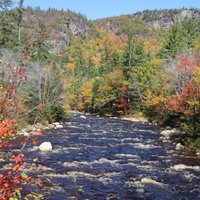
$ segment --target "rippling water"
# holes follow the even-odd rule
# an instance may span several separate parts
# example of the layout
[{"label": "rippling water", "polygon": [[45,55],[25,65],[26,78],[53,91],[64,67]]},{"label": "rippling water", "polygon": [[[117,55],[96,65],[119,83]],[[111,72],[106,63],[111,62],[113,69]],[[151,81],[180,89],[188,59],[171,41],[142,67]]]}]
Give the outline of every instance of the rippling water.
[{"label": "rippling water", "polygon": [[[39,142],[50,141],[53,146],[53,151],[46,153],[35,151],[30,152],[30,157],[39,157],[38,164],[47,167],[36,172],[43,177],[52,177],[52,183],[56,185],[51,194],[44,198],[48,200],[57,200],[70,199],[69,196],[76,196],[80,199],[99,200],[135,200],[139,199],[152,200],[187,200],[200,200],[200,159],[188,155],[184,152],[174,151],[174,145],[162,143],[157,132],[157,127],[123,120],[88,116],[85,118],[75,114],[72,118],[70,123],[66,121],[64,128],[46,132],[45,137],[41,137]],[[179,164],[184,164],[191,167],[184,169],[177,169],[175,166]],[[148,178],[146,182],[144,178]]]}]

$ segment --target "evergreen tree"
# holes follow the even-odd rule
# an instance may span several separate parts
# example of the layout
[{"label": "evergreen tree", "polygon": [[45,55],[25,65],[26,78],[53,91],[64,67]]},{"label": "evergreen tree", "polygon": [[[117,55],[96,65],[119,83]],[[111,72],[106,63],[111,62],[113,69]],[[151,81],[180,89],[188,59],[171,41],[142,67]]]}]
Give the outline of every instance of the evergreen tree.
[{"label": "evergreen tree", "polygon": [[192,19],[187,19],[183,22],[182,27],[182,34],[184,42],[187,48],[189,48],[193,47],[195,39],[198,37],[198,25],[197,21],[195,21]]},{"label": "evergreen tree", "polygon": [[183,49],[184,45],[183,43],[181,31],[181,27],[179,23],[177,23],[173,25],[170,30],[165,43],[164,46],[159,53],[160,57],[164,58],[166,57],[170,57],[175,58],[178,52]]},{"label": "evergreen tree", "polygon": [[129,39],[126,47],[124,53],[124,60],[123,65],[124,65],[123,69],[125,77],[129,77],[128,73],[132,67],[144,64],[146,61],[150,60],[151,55],[150,55],[149,51],[147,54],[144,49],[144,44],[142,42],[138,42],[135,40]]},{"label": "evergreen tree", "polygon": [[186,19],[181,23],[177,23],[172,26],[170,30],[167,38],[165,43],[163,47],[159,53],[160,57],[164,58],[169,57],[175,58],[178,52],[182,51],[189,48],[193,47],[195,39],[197,38],[198,34],[198,23],[192,19]]}]

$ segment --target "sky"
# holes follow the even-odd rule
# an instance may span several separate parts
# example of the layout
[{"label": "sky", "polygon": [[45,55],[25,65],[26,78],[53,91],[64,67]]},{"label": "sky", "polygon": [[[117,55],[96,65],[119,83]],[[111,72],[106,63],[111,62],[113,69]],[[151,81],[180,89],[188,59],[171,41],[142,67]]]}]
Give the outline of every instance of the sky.
[{"label": "sky", "polygon": [[200,8],[200,0],[25,0],[24,5],[26,6],[28,5],[33,7],[34,8],[38,6],[42,9],[54,8],[67,10],[68,9],[84,15],[89,19],[93,19],[91,20],[112,16],[116,16],[124,14],[130,14],[134,13],[138,11],[142,11],[148,9],[153,9],[176,8],[184,8],[182,7],[189,8]]}]

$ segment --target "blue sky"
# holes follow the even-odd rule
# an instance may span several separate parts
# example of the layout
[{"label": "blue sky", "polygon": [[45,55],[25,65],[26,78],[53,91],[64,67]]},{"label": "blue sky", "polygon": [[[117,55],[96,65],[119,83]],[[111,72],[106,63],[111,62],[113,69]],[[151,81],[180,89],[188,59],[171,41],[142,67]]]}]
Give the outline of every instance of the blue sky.
[{"label": "blue sky", "polygon": [[29,5],[33,7],[40,6],[41,9],[46,9],[51,8],[62,9],[66,10],[69,9],[76,12],[86,15],[88,19],[95,19],[102,18],[110,16],[115,16],[123,14],[131,14],[135,12],[140,11],[147,9],[151,9],[174,8],[182,8],[184,7],[189,8],[193,7],[194,8],[200,8],[200,0],[25,0],[25,5]]}]

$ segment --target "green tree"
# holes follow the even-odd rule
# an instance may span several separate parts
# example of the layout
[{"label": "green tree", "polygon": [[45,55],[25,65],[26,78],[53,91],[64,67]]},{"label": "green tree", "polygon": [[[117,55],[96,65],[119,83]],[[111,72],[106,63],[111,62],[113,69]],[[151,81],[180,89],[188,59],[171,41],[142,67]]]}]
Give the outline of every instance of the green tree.
[{"label": "green tree", "polygon": [[104,112],[114,112],[115,110],[115,104],[119,97],[121,97],[122,93],[122,88],[124,79],[122,70],[118,68],[115,68],[114,71],[111,72],[101,77],[97,77],[94,82],[93,87],[93,95],[94,93],[93,100],[93,109],[97,111]]},{"label": "green tree", "polygon": [[130,74],[130,78],[131,76],[129,83],[130,87],[130,91],[133,97],[133,100],[135,103],[134,107],[144,107],[145,104],[149,101],[151,101],[152,97],[155,96],[162,95],[160,94],[164,93],[163,87],[165,83],[164,79],[163,78],[163,74],[160,65],[161,65],[161,61],[159,60],[155,60],[155,59],[141,65],[136,66],[131,70]]},{"label": "green tree", "polygon": [[170,28],[170,29],[164,45],[159,54],[162,58],[166,58],[168,57],[175,58],[177,54],[178,53],[186,49],[189,49],[194,46],[195,40],[198,36],[198,23],[192,19],[187,19],[182,22],[176,23]]},{"label": "green tree", "polygon": [[123,70],[124,74],[127,79],[129,78],[129,76],[128,72],[135,66],[141,65],[150,60],[150,53],[146,53],[144,49],[144,44],[142,42],[129,38],[127,44],[127,45],[124,51],[124,55]]},{"label": "green tree", "polygon": [[14,3],[10,0],[1,0],[0,3],[0,47],[6,47],[6,46],[12,37],[12,33],[14,28],[11,18],[9,16],[9,9],[12,5]]},{"label": "green tree", "polygon": [[159,54],[162,58],[169,57],[175,58],[178,52],[182,50],[184,46],[183,40],[182,37],[182,33],[180,23],[175,23],[170,29],[164,45]]},{"label": "green tree", "polygon": [[187,48],[190,48],[194,46],[194,42],[195,40],[198,36],[198,30],[199,26],[198,22],[192,19],[188,19],[184,20],[184,21],[182,25],[182,32],[183,40]]}]

